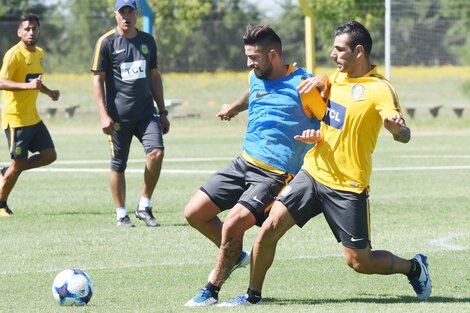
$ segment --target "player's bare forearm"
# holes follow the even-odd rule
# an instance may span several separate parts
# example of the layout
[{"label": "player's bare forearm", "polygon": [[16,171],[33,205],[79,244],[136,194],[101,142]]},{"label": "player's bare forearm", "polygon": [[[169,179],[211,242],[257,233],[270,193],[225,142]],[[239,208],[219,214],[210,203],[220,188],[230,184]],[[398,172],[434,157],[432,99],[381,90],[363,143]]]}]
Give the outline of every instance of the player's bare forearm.
[{"label": "player's bare forearm", "polygon": [[218,117],[222,120],[226,120],[230,121],[230,120],[241,112],[247,109],[248,109],[249,95],[249,89],[247,89],[241,97],[233,102],[232,104],[224,104],[221,110],[218,112],[217,117]]},{"label": "player's bare forearm", "polygon": [[165,110],[164,94],[163,89],[163,85],[161,75],[158,69],[153,69],[152,68],[150,77],[151,81],[151,89],[152,95],[157,105],[158,111],[162,111]]}]

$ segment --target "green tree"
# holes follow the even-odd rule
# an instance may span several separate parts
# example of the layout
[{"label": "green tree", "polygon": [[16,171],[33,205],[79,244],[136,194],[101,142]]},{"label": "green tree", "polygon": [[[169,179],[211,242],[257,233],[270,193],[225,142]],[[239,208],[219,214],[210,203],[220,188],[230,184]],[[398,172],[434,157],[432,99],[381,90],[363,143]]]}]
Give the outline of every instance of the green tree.
[{"label": "green tree", "polygon": [[470,32],[468,31],[470,28],[470,3],[468,0],[442,1],[443,15],[450,18],[455,19],[455,23],[450,27],[445,38],[445,45],[449,47],[453,54],[459,56],[459,63],[470,65]]},{"label": "green tree", "polygon": [[91,59],[95,44],[98,38],[104,33],[111,29],[115,24],[112,13],[114,4],[108,3],[102,1],[86,0],[69,0],[62,4],[58,13],[62,12],[64,21],[60,39],[56,41],[57,45],[54,49],[55,55],[54,64],[62,72],[74,72],[89,71]]},{"label": "green tree", "polygon": [[233,69],[238,70],[244,69],[246,65],[243,55],[243,49],[241,37],[247,25],[259,22],[259,14],[255,8],[244,0],[220,0],[209,1],[195,0],[193,1],[167,1],[159,1],[159,6],[156,10],[157,14],[156,30],[159,47],[159,61],[160,67],[167,71],[213,71]]},{"label": "green tree", "polygon": [[346,21],[355,20],[361,23],[369,30],[374,41],[374,47],[372,53],[372,58],[374,62],[383,62],[384,12],[384,1],[356,0],[310,0],[310,5],[313,11],[316,28],[316,51],[317,49],[316,61],[317,65],[331,65],[330,55],[334,38],[334,29]]},{"label": "green tree", "polygon": [[53,11],[53,8],[44,4],[40,1],[29,0],[3,0],[0,9],[0,27],[2,30],[2,34],[0,37],[0,48],[1,60],[5,52],[13,45],[19,41],[17,34],[18,22],[21,15],[25,13],[36,13],[40,18],[41,30],[41,34],[39,46],[44,47],[48,52],[59,34],[57,25],[54,22],[54,17],[51,21],[50,17]]},{"label": "green tree", "polygon": [[289,0],[284,0],[279,3],[281,9],[281,13],[277,20],[273,21],[273,27],[281,38],[283,45],[283,57],[286,62],[291,64],[295,62],[300,66],[305,67],[305,30],[304,17],[298,5]]}]

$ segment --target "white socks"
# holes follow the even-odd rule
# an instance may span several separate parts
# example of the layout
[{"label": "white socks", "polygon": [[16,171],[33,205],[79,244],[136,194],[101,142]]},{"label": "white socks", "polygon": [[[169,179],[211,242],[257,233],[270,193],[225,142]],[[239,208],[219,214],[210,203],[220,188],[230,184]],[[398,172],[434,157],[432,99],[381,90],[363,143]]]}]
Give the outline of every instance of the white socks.
[{"label": "white socks", "polygon": [[118,219],[122,218],[128,215],[128,210],[124,207],[119,207],[121,208],[116,208],[116,212],[117,218]]},{"label": "white socks", "polygon": [[143,210],[147,207],[151,207],[151,199],[143,196],[141,196],[139,204],[139,210]]}]

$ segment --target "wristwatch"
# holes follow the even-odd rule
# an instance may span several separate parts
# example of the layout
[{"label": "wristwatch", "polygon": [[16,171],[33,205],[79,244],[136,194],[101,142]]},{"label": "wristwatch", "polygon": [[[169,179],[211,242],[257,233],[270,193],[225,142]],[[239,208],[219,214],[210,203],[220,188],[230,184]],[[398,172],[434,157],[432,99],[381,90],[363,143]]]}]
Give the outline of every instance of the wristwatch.
[{"label": "wristwatch", "polygon": [[165,110],[161,110],[157,113],[161,116],[162,115],[164,115],[168,116],[168,110],[164,109]]}]

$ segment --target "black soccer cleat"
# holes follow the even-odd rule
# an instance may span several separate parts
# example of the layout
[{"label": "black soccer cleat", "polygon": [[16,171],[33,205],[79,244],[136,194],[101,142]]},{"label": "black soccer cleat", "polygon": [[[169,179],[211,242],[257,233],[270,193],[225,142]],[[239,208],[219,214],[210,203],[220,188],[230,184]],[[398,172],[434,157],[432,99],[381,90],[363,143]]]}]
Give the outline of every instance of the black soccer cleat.
[{"label": "black soccer cleat", "polygon": [[135,216],[139,219],[145,222],[146,226],[151,227],[156,227],[160,226],[160,224],[154,217],[152,211],[152,207],[148,206],[150,207],[145,207],[145,209],[144,210],[140,210],[139,207],[137,209],[135,213]]}]

